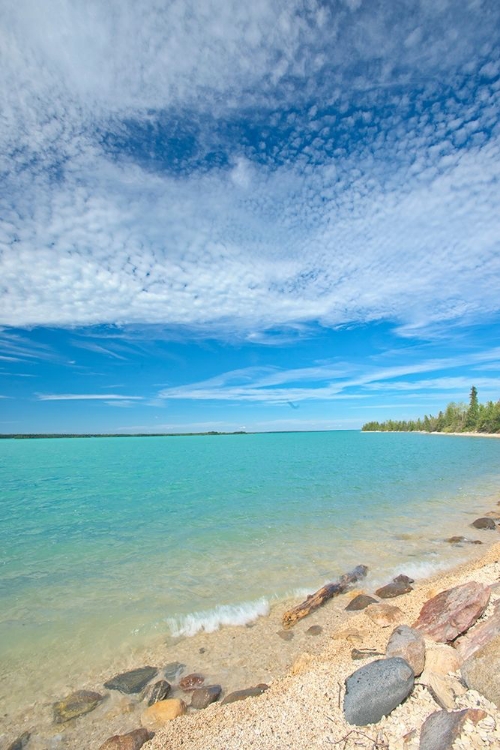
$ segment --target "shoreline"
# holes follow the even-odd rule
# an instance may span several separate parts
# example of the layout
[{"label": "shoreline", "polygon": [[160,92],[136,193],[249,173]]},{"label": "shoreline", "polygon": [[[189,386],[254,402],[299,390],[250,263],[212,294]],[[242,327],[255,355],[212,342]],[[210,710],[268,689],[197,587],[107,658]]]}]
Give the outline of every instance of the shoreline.
[{"label": "shoreline", "polygon": [[[178,661],[186,665],[184,674],[200,671],[206,678],[206,684],[217,682],[222,683],[224,694],[260,683],[272,685],[265,701],[271,700],[276,691],[280,697],[293,678],[293,665],[306,653],[307,670],[315,664],[323,675],[326,661],[331,662],[332,637],[354,626],[363,615],[345,612],[345,605],[359,591],[373,592],[377,578],[377,571],[371,571],[376,579],[366,586],[362,580],[356,588],[331,601],[299,622],[291,631],[292,637],[290,642],[279,637],[283,612],[299,600],[277,601],[268,614],[242,626],[226,626],[213,633],[199,632],[194,635],[171,639],[167,647],[163,634],[149,649],[141,648],[129,654],[126,660],[117,656],[117,661],[105,670],[109,679],[114,674],[146,664],[160,665],[172,661]],[[26,706],[9,728],[9,733],[0,737],[13,739],[27,729],[34,730],[34,736],[29,745],[29,750],[46,750],[48,740],[52,741],[51,747],[93,749],[114,733],[124,733],[140,726],[140,716],[145,704],[139,701],[140,696],[126,696],[111,690],[111,695],[94,712],[58,726],[52,724],[51,709],[52,701],[46,701],[38,727],[40,744],[36,741],[33,720],[35,716],[34,706]],[[216,704],[204,710],[175,721],[163,731],[169,739],[164,742],[162,732],[146,748],[162,750],[171,746],[171,733],[175,724],[176,737],[186,735],[182,742],[187,750],[212,747],[205,742],[206,722],[225,725],[234,713],[245,716],[248,708],[251,721],[254,713],[249,707],[257,701],[249,700],[235,708]],[[460,549],[467,559],[416,581],[414,591],[404,596],[405,612],[412,612],[411,601],[424,589],[439,585],[444,581],[460,575],[466,570],[481,569],[491,556],[500,557],[500,543],[490,530],[475,533],[484,541],[488,548],[468,544]],[[90,674],[82,677],[79,684],[69,684],[54,701],[77,689],[102,690],[102,677]],[[257,641],[260,648],[260,663],[249,678],[248,662]],[[228,653],[239,653],[239,660],[225,672],[221,667]],[[202,732],[203,739],[190,744],[192,732]],[[336,641],[335,650],[345,655],[346,646]],[[322,632],[314,637],[307,632],[312,625]],[[234,747],[247,747],[240,735]],[[257,745],[272,750],[273,744]],[[174,697],[187,698],[177,690]],[[405,561],[398,572],[405,573]],[[399,600],[389,600],[391,604],[397,604]],[[490,497],[490,508],[495,501]]]},{"label": "shoreline", "polygon": [[[262,696],[225,706],[215,703],[196,715],[178,718],[159,730],[152,741],[144,746],[149,750],[164,750],[182,745],[183,750],[255,750],[286,750],[290,748],[326,748],[336,744],[343,748],[360,747],[372,750],[376,747],[386,747],[390,750],[418,750],[418,730],[425,718],[441,708],[424,686],[418,685],[411,696],[378,724],[358,727],[348,724],[341,713],[343,681],[365,661],[352,661],[350,652],[355,646],[374,649],[383,653],[392,628],[374,625],[363,611],[352,613],[348,620],[331,628],[325,646],[320,653],[303,652],[286,675],[274,681]],[[439,592],[472,580],[491,586],[500,579],[500,543],[497,539],[488,549],[447,571],[416,582],[414,590],[400,598],[385,600],[392,605],[405,604],[400,622],[410,626],[417,618],[423,604]],[[500,710],[473,690],[471,696],[458,701],[457,708],[483,706],[493,718],[500,733]],[[498,747],[497,740],[485,741],[477,734],[474,744],[459,746],[475,748]],[[389,744],[377,744],[383,732],[389,739]],[[340,598],[353,599],[353,592]],[[437,644],[426,640],[427,647]],[[352,734],[353,744],[347,742]]]}]

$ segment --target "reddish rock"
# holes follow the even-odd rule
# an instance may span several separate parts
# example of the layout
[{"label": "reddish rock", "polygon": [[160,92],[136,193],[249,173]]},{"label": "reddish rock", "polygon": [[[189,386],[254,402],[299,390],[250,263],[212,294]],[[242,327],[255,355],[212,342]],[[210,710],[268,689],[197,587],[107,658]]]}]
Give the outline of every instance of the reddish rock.
[{"label": "reddish rock", "polygon": [[470,582],[442,592],[425,603],[416,622],[413,627],[439,642],[450,642],[473,625],[486,609],[490,596],[490,588],[475,582]]},{"label": "reddish rock", "polygon": [[140,750],[144,744],[154,736],[154,734],[149,732],[144,728],[140,728],[123,735],[115,735],[109,738],[100,746],[99,750]]},{"label": "reddish rock", "polygon": [[180,689],[186,692],[191,692],[196,689],[201,687],[204,683],[205,679],[204,676],[198,673],[193,673],[188,675],[187,675],[180,680],[179,685]]},{"label": "reddish rock", "polygon": [[478,625],[469,633],[458,639],[456,643],[454,644],[459,654],[461,661],[464,661],[500,634],[500,601],[497,601],[494,606],[494,612],[487,620]]},{"label": "reddish rock", "polygon": [[470,720],[475,724],[486,716],[485,712],[477,709],[464,709],[460,711],[451,712],[443,710],[435,712],[428,717],[422,726],[420,737],[420,750],[451,750],[455,741],[459,738],[466,720]]},{"label": "reddish rock", "polygon": [[182,699],[175,698],[161,701],[155,703],[144,711],[141,716],[141,724],[147,729],[153,731],[160,729],[166,724],[176,718],[186,713],[186,705]]}]

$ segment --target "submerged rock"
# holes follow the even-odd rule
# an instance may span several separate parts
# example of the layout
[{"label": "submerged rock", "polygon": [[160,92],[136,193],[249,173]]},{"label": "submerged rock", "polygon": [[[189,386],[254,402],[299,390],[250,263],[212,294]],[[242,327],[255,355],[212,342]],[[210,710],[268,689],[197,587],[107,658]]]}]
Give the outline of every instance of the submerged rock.
[{"label": "submerged rock", "polygon": [[148,666],[128,671],[117,675],[103,684],[105,688],[117,690],[123,693],[131,694],[140,692],[158,673],[158,669],[150,666]]},{"label": "submerged rock", "polygon": [[377,603],[377,599],[365,594],[359,594],[351,600],[347,606],[345,607],[345,611],[359,611],[364,609],[371,604]]},{"label": "submerged rock", "polygon": [[421,633],[405,625],[399,625],[393,632],[390,637],[386,650],[387,657],[400,657],[407,661],[416,676],[420,675],[424,669],[425,661],[425,644],[424,639]]},{"label": "submerged rock", "polygon": [[486,609],[490,596],[490,588],[473,581],[442,592],[425,603],[421,610],[419,617],[413,626],[435,640],[441,642],[450,642],[473,625]]},{"label": "submerged rock", "polygon": [[203,709],[218,699],[222,690],[221,685],[215,684],[195,689],[194,692],[193,690],[190,706],[196,709]]},{"label": "submerged rock", "polygon": [[204,683],[205,679],[204,676],[198,673],[191,673],[180,680],[179,685],[180,689],[185,692],[191,692],[197,688],[201,687]]},{"label": "submerged rock", "polygon": [[344,716],[350,724],[361,726],[378,722],[382,717],[387,715],[408,697],[413,688],[414,682],[414,673],[408,663],[399,656],[387,659],[374,661],[356,670],[345,682],[346,690],[344,701]]},{"label": "submerged rock", "polygon": [[186,713],[186,705],[182,699],[174,698],[158,702],[147,708],[143,713],[141,717],[141,722],[144,727],[149,730],[156,731],[170,721]]},{"label": "submerged rock", "polygon": [[454,545],[463,544],[483,544],[483,542],[479,540],[471,540],[463,536],[453,536],[445,540],[449,543]]},{"label": "submerged rock", "polygon": [[104,700],[104,696],[96,692],[84,690],[80,690],[71,694],[53,705],[54,723],[64,723],[70,720],[93,710]]},{"label": "submerged rock", "polygon": [[257,686],[235,691],[227,695],[222,702],[222,704],[226,704],[246,699],[250,697],[257,697],[263,694],[267,690],[269,686],[262,683]]},{"label": "submerged rock", "polygon": [[159,681],[150,686],[147,687],[144,696],[148,706],[150,706],[157,702],[166,699],[169,693],[170,693],[171,687],[170,683],[165,680],[159,680]]},{"label": "submerged rock", "polygon": [[277,632],[277,634],[281,639],[285,641],[289,641],[293,639],[295,634],[291,631],[287,630],[281,630]]},{"label": "submerged rock", "polygon": [[145,742],[149,741],[155,735],[144,728],[139,728],[122,735],[115,735],[109,738],[100,746],[99,750],[140,750]]},{"label": "submerged rock", "polygon": [[319,625],[314,625],[310,627],[305,631],[306,636],[307,635],[312,636],[316,636],[320,635],[323,631],[323,628]]},{"label": "submerged rock", "polygon": [[165,676],[165,678],[171,682],[175,682],[179,677],[186,667],[186,664],[176,661],[167,664],[162,670]]},{"label": "submerged rock", "polygon": [[24,750],[28,743],[31,736],[31,734],[29,731],[25,731],[12,743],[8,746],[7,750]]},{"label": "submerged rock", "polygon": [[496,529],[496,524],[493,518],[487,517],[482,517],[477,519],[471,524],[474,528],[488,530],[492,530]]}]

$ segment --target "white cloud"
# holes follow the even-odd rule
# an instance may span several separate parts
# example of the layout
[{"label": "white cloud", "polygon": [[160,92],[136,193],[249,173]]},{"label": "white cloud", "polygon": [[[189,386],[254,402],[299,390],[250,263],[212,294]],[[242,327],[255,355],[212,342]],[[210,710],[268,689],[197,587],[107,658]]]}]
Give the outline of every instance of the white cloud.
[{"label": "white cloud", "polygon": [[152,2],[73,3],[57,0],[42,4],[21,0],[5,2],[2,9],[0,94],[3,114],[0,150],[5,155],[0,230],[0,323],[7,326],[164,323],[218,336],[234,333],[248,340],[273,342],[266,329],[306,326],[314,322],[333,327],[353,322],[387,320],[398,323],[400,334],[411,335],[436,327],[481,321],[497,313],[500,276],[500,135],[497,118],[500,97],[492,30],[498,26],[500,9],[492,4],[385,3],[377,10],[368,2],[302,3],[173,2],[162,8]]},{"label": "white cloud", "polygon": [[72,401],[77,400],[104,401],[111,404],[114,401],[124,402],[139,401],[144,397],[136,396],[113,394],[37,394],[38,400],[45,401],[55,401],[68,400]]}]

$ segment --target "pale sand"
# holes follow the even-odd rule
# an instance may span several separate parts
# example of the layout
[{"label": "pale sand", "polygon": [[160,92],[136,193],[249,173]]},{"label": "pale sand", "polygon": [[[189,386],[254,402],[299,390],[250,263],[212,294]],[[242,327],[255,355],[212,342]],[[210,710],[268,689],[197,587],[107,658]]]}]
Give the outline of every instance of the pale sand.
[{"label": "pale sand", "polygon": [[[378,724],[360,728],[352,727],[343,720],[342,707],[344,679],[360,666],[370,660],[352,662],[350,652],[353,647],[373,648],[383,653],[393,627],[381,628],[370,621],[364,612],[355,613],[337,629],[331,628],[324,651],[318,655],[304,655],[286,677],[275,680],[268,691],[260,697],[225,706],[215,704],[200,712],[177,719],[158,732],[153,741],[145,746],[150,750],[222,750],[272,750],[324,748],[388,748],[392,750],[418,750],[418,732],[424,719],[439,708],[425,687],[417,685],[411,697]],[[424,602],[438,592],[471,580],[491,585],[500,579],[500,543],[495,543],[481,556],[445,573],[416,584],[413,592],[388,602],[403,609],[402,623],[413,624]],[[467,724],[469,733],[456,747],[487,748],[500,748],[500,710],[473,691],[469,691],[457,701],[457,707],[482,706],[492,718],[475,726]],[[498,598],[500,593],[493,593],[491,598]]]}]

